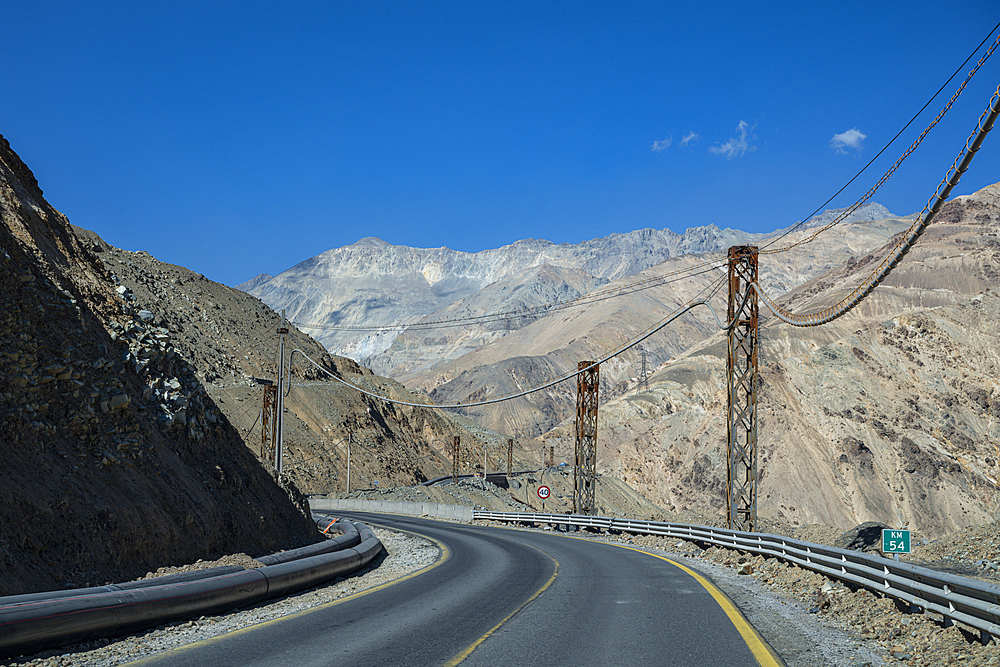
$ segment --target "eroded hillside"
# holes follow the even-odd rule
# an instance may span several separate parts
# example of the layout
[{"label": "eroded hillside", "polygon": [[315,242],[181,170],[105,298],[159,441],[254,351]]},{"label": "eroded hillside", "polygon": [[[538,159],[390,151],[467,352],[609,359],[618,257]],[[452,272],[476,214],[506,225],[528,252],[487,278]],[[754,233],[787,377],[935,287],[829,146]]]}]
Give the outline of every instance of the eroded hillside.
[{"label": "eroded hillside", "polygon": [[[1000,242],[1000,187],[994,186],[947,204],[929,231],[885,285],[851,314],[820,328],[800,329],[770,319],[761,327],[760,359],[761,387],[758,406],[761,473],[759,514],[800,524],[817,523],[845,527],[869,520],[911,527],[933,537],[994,519],[1000,502],[996,481],[1000,472],[1000,384],[1000,358],[994,334],[1000,324]],[[721,512],[725,493],[725,341],[718,335],[659,369],[650,380],[650,391],[634,392],[600,407],[601,466],[666,507]],[[796,312],[810,312],[826,306],[864,279],[888,248],[850,260],[836,270],[797,289],[787,300]],[[567,424],[544,436],[547,442],[562,449],[569,447]]]},{"label": "eroded hillside", "polygon": [[[138,373],[115,330],[143,326],[141,316],[118,295],[105,265],[76,238],[65,217],[47,203],[30,171],[0,136],[0,337],[0,441],[4,457],[0,490],[0,595],[128,578],[167,563],[192,561],[228,552],[265,553],[315,538],[315,529],[301,507],[259,465],[202,386],[192,365],[176,355]],[[163,395],[149,393],[149,378],[156,376],[168,389],[168,401],[183,394],[187,405],[168,419],[160,405]]]},{"label": "eroded hillside", "polygon": [[[145,392],[155,399],[161,420],[186,419],[187,393],[172,393],[156,375],[144,374],[144,369],[173,358],[184,359],[193,369],[203,390],[261,464],[269,468],[272,460],[262,449],[263,384],[276,378],[280,316],[253,296],[210,280],[186,268],[159,261],[147,253],[122,250],[104,242],[96,234],[76,228],[84,245],[98,256],[111,275],[121,304],[141,315],[125,326],[112,324],[112,332],[130,363],[145,380]],[[460,437],[464,461],[480,461],[484,445],[497,450],[507,442],[498,435],[460,423],[442,411],[388,403],[357,391],[353,385],[377,395],[415,403],[428,402],[425,395],[410,392],[397,382],[377,376],[348,358],[331,355],[317,342],[290,325],[285,349],[291,370],[291,386],[285,399],[283,475],[305,493],[325,493],[347,489],[348,437],[352,442],[352,488],[411,484],[451,472],[451,452],[455,435]],[[306,361],[308,355],[320,368]]]}]

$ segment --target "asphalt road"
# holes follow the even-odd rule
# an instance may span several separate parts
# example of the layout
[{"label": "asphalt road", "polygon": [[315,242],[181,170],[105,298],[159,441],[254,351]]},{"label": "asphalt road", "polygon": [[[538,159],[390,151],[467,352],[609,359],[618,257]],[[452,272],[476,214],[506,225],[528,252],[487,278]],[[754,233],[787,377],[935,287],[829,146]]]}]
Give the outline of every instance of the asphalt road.
[{"label": "asphalt road", "polygon": [[734,667],[781,664],[726,597],[700,575],[668,560],[627,548],[556,534],[459,524],[408,517],[349,512],[340,514],[369,523],[418,533],[438,542],[445,555],[432,568],[362,595],[168,652],[146,663],[165,666],[242,665],[450,665],[666,665]]}]

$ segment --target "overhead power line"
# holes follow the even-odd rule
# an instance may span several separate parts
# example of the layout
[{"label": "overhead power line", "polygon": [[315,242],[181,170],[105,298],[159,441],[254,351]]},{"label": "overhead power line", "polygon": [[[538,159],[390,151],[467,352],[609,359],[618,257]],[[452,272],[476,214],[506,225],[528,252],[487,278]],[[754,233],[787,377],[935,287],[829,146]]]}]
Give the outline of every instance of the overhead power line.
[{"label": "overhead power line", "polygon": [[640,334],[627,343],[595,361],[588,368],[579,369],[541,385],[511,395],[478,401],[448,404],[421,403],[398,400],[369,391],[333,374],[299,349],[294,350],[317,368],[335,380],[365,395],[393,404],[425,408],[452,409],[475,407],[508,401],[538,392],[575,377],[580,374],[623,353],[658,332],[689,311],[698,306],[708,307],[720,329],[725,329],[731,326],[731,322],[723,324],[709,302],[725,283],[725,276],[709,286],[712,292],[707,296],[693,300],[676,310],[669,316]]},{"label": "overhead power line", "polygon": [[846,209],[832,221],[806,238],[784,247],[768,250],[766,249],[787,236],[818,214],[874,163],[919,116],[974,56],[1000,26],[999,22],[951,76],[898,133],[851,179],[823,204],[802,221],[794,225],[760,249],[759,254],[773,254],[787,251],[810,242],[822,233],[843,221],[871,198],[889,179],[904,161],[919,146],[930,131],[945,116],[967,85],[1000,43],[1000,36],[982,57],[944,107],[914,142],[890,168],[877,183],[862,198]]},{"label": "overhead power line", "polygon": [[755,289],[765,304],[779,319],[788,324],[801,327],[822,325],[843,316],[867,297],[898,265],[927,228],[970,164],[1000,114],[1000,87],[998,87],[985,111],[981,115],[975,129],[962,150],[921,213],[895,247],[893,252],[882,261],[872,274],[846,297],[835,305],[818,312],[801,315],[794,314],[776,304],[774,299],[765,293],[757,282]]}]

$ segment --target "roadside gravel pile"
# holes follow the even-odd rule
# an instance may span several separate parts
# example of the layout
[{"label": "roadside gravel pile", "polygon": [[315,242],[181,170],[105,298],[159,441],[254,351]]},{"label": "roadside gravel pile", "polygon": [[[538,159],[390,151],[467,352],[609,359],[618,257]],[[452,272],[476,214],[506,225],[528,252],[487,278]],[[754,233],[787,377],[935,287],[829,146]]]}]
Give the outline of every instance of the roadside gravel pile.
[{"label": "roadside gravel pile", "polygon": [[[238,609],[225,614],[167,624],[145,632],[113,640],[98,640],[0,662],[2,666],[21,665],[29,667],[109,667],[122,664],[229,632],[329,603],[386,583],[432,564],[441,555],[437,545],[422,538],[407,534],[373,528],[386,551],[362,570],[319,587],[272,602],[245,609]],[[197,564],[206,566],[244,564],[225,559],[215,562]]]},{"label": "roadside gravel pile", "polygon": [[515,502],[506,491],[490,482],[479,479],[461,479],[454,484],[448,483],[435,486],[421,486],[397,487],[383,490],[367,489],[347,493],[331,494],[327,497],[372,500],[379,500],[424,503],[435,503],[472,506],[478,509],[519,512],[530,511],[525,505]]},{"label": "roadside gravel pile", "polygon": [[914,544],[912,554],[900,558],[906,561],[963,576],[979,579],[993,583],[1000,582],[1000,526],[1000,522],[995,522],[971,527],[926,544]]}]

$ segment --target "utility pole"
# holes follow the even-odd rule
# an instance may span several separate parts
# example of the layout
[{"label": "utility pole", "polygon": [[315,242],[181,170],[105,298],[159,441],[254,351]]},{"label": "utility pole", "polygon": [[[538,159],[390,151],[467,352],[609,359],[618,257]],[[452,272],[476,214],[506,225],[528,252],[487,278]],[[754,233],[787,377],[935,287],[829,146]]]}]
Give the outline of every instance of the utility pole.
[{"label": "utility pole", "polygon": [[758,275],[758,248],[754,246],[734,246],[729,249],[729,288],[728,319],[732,324],[728,334],[727,377],[728,402],[727,491],[728,525],[730,529],[753,532],[755,528],[757,509],[757,422],[756,418],[758,375],[758,296],[756,290]]},{"label": "utility pole", "polygon": [[597,429],[597,422],[599,391],[599,366],[590,361],[581,361],[578,365],[578,388],[574,480],[574,514],[592,515],[595,510]]},{"label": "utility pole", "polygon": [[347,493],[351,493],[351,448],[353,437],[353,433],[349,431],[348,438],[348,445],[347,468]]},{"label": "utility pole", "polygon": [[279,338],[279,360],[277,378],[277,403],[275,425],[276,432],[275,449],[275,461],[274,466],[277,473],[281,475],[283,468],[283,407],[284,389],[285,341],[289,330],[285,325],[285,310],[281,311],[281,324],[278,330]]}]

